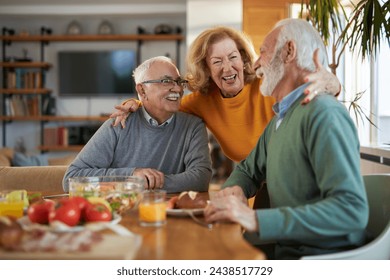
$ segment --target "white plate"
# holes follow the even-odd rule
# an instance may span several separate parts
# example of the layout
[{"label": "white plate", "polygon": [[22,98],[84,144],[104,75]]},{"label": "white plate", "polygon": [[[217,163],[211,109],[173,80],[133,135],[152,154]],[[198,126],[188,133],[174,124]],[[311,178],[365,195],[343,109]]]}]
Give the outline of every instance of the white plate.
[{"label": "white plate", "polygon": [[29,231],[35,230],[37,229],[46,231],[57,232],[77,232],[87,228],[93,231],[98,231],[103,229],[110,225],[118,224],[121,220],[121,216],[115,213],[114,214],[113,219],[109,222],[93,222],[82,225],[71,227],[59,221],[56,221],[49,225],[45,225],[36,223],[32,223],[29,219],[28,216],[24,216],[17,220],[20,224],[24,230]]},{"label": "white plate", "polygon": [[171,216],[179,216],[177,217],[189,216],[189,212],[192,212],[192,214],[197,215],[203,215],[203,213],[204,209],[167,209],[167,214]]}]

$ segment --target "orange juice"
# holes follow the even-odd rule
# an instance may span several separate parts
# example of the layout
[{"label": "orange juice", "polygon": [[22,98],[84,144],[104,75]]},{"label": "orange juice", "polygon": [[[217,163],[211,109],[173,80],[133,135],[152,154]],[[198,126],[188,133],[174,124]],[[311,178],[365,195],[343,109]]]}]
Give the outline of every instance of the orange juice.
[{"label": "orange juice", "polygon": [[0,216],[7,216],[5,215],[12,216],[18,218],[22,217],[23,215],[23,211],[25,206],[28,207],[27,192],[24,190],[3,190],[1,191],[0,192]]},{"label": "orange juice", "polygon": [[145,222],[151,223],[158,222],[164,222],[166,219],[166,203],[164,202],[161,202],[157,203],[141,203],[139,206],[139,217],[140,221]]},{"label": "orange juice", "polygon": [[140,203],[138,208],[139,212],[139,221],[141,226],[163,226],[166,222],[166,209],[167,205],[165,199],[167,193],[163,190],[156,190],[152,191],[146,191],[142,193],[142,199]]},{"label": "orange juice", "polygon": [[23,216],[24,201],[16,201],[12,202],[6,201],[0,201],[0,216],[12,216],[16,218],[19,218]]}]

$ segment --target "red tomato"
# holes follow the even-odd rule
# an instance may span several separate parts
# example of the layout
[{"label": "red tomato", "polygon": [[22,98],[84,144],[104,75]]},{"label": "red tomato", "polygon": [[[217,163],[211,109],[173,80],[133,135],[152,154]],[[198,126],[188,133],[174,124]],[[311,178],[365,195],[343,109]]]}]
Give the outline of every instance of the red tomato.
[{"label": "red tomato", "polygon": [[87,222],[107,221],[111,221],[112,219],[112,214],[109,208],[105,205],[101,203],[97,203],[95,204],[91,204],[87,206],[85,213],[85,218]]},{"label": "red tomato", "polygon": [[54,208],[55,202],[51,200],[40,200],[30,205],[27,211],[27,214],[31,222],[35,223],[46,224],[49,222],[49,214]]},{"label": "red tomato", "polygon": [[89,206],[89,201],[83,197],[79,196],[74,196],[76,197],[71,197],[70,196],[69,201],[74,202],[76,203],[81,211],[85,210],[85,208],[86,208],[88,204]]},{"label": "red tomato", "polygon": [[90,203],[88,200],[83,197],[77,196],[69,198],[69,201],[77,204],[80,210],[80,220],[85,220],[85,211],[87,207]]},{"label": "red tomato", "polygon": [[49,222],[51,223],[55,221],[60,221],[68,225],[69,226],[73,226],[77,225],[80,221],[81,212],[79,206],[73,201],[69,199],[62,199],[56,204],[55,209],[54,209],[50,212],[49,217]]}]

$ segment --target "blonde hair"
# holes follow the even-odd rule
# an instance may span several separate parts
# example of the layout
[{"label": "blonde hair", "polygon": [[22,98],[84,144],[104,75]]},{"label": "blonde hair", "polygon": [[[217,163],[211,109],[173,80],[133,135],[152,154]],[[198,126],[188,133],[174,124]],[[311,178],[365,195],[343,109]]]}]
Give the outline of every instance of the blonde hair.
[{"label": "blonde hair", "polygon": [[189,82],[189,89],[193,91],[199,91],[202,93],[207,93],[211,86],[215,85],[210,76],[210,71],[206,62],[207,52],[210,46],[224,39],[228,38],[232,39],[235,43],[239,52],[240,52],[244,65],[244,83],[247,84],[252,82],[256,79],[256,75],[253,66],[254,61],[256,57],[252,42],[246,34],[233,28],[222,26],[218,26],[216,27],[207,29],[200,34],[191,45],[188,52],[186,61],[187,65],[187,71],[186,78]]}]

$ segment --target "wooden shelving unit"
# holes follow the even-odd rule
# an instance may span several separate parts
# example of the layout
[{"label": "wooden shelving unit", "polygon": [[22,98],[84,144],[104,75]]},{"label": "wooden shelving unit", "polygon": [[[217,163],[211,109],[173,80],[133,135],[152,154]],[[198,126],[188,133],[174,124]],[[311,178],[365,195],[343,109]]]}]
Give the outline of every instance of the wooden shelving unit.
[{"label": "wooden shelving unit", "polygon": [[43,88],[25,88],[21,89],[7,88],[0,88],[0,94],[49,94],[52,92],[51,89]]},{"label": "wooden shelving unit", "polygon": [[83,41],[175,41],[173,40],[180,41],[184,40],[184,36],[180,34],[164,34],[160,35],[148,34],[139,34],[141,35],[133,34],[127,34],[105,35],[90,35],[84,34],[86,35],[28,35],[20,36],[22,35],[6,36],[0,36],[0,40],[10,42],[31,42],[35,41],[48,42],[61,42],[68,41],[72,42]]},{"label": "wooden shelving unit", "polygon": [[[137,63],[140,63],[141,45],[146,41],[176,41],[176,62],[180,65],[180,43],[184,40],[184,36],[180,34],[166,34],[162,35],[146,34],[127,34],[105,35],[86,35],[6,35],[0,36],[2,42],[3,56],[2,62],[0,62],[0,68],[6,69],[29,68],[35,68],[40,69],[42,75],[53,66],[44,60],[44,50],[50,43],[61,42],[75,42],[133,41],[137,41]],[[40,122],[41,138],[41,144],[38,149],[45,152],[50,151],[80,151],[83,145],[58,146],[52,145],[48,146],[43,143],[45,124],[48,122],[81,122],[85,121],[98,122],[103,122],[108,119],[108,116],[57,116],[41,115],[22,116],[0,116],[0,121],[2,121],[3,139],[3,146],[6,146],[6,125],[14,121],[23,122]],[[6,47],[13,42],[17,43],[36,42],[40,44],[40,61],[30,61],[12,62],[6,61]],[[43,98],[51,95],[51,89],[44,88],[45,81],[43,77],[42,87],[36,88],[4,88],[0,89],[0,94],[3,100],[3,112],[6,112],[5,107],[5,99],[13,95],[39,95]],[[5,75],[3,75],[3,85],[5,85],[7,80]]]},{"label": "wooden shelving unit", "polygon": [[70,122],[87,121],[102,122],[106,121],[109,117],[95,116],[0,116],[0,120],[5,121],[34,121],[55,122]]},{"label": "wooden shelving unit", "polygon": [[71,145],[67,146],[38,146],[37,149],[44,152],[49,151],[64,151],[75,152],[79,152],[83,147],[83,145]]}]

